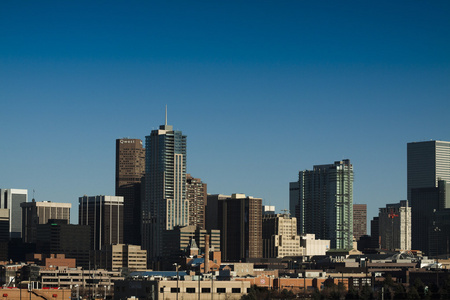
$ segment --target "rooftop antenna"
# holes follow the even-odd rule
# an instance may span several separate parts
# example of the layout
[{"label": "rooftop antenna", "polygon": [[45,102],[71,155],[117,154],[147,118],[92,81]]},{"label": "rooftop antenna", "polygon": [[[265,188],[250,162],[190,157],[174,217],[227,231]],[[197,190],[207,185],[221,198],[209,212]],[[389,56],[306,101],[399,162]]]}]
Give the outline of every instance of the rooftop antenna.
[{"label": "rooftop antenna", "polygon": [[167,106],[166,104],[165,111],[165,126],[167,126]]}]

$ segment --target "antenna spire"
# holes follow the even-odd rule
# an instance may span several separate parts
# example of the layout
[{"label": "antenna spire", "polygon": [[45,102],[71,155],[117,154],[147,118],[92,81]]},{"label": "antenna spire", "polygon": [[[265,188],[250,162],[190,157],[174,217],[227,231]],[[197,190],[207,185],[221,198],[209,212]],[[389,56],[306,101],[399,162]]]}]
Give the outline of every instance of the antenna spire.
[{"label": "antenna spire", "polygon": [[166,104],[165,111],[165,126],[167,126],[167,106]]}]

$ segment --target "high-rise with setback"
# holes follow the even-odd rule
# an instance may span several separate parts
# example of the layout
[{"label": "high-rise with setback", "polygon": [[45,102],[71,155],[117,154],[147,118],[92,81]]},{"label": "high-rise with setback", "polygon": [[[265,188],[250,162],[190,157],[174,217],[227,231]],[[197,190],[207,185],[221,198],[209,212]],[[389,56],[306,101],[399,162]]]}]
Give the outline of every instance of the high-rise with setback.
[{"label": "high-rise with setback", "polygon": [[154,261],[161,256],[162,252],[163,234],[163,230],[171,230],[176,226],[185,226],[189,224],[189,205],[186,196],[186,136],[180,131],[173,130],[173,126],[167,124],[167,112],[166,117],[165,125],[161,125],[159,129],[153,130],[149,136],[146,136],[145,175],[145,200],[142,207],[143,213],[143,221],[142,244],[143,248],[148,251],[148,258]]},{"label": "high-rise with setback", "polygon": [[115,184],[116,196],[122,196],[124,199],[124,223],[123,223],[125,235],[124,236],[124,244],[141,245],[141,209],[142,189],[141,184],[145,171],[145,150],[141,139],[135,139],[123,138],[116,140],[116,182]]},{"label": "high-rise with setback", "polygon": [[447,229],[443,227],[436,226],[436,216],[450,207],[449,187],[450,181],[450,142],[444,141],[425,141],[423,142],[413,142],[407,144],[407,187],[408,199],[411,203],[412,219],[412,248],[415,250],[421,250],[427,255],[433,255],[445,253],[445,251],[433,251],[437,248],[434,241],[440,238],[434,238],[436,229],[441,237],[445,237],[450,235]]},{"label": "high-rise with setback", "polygon": [[413,142],[407,144],[407,192],[408,200],[411,201],[411,192],[413,188],[421,188],[438,187],[438,180],[444,180],[450,183],[450,142],[444,141],[426,141],[424,142]]},{"label": "high-rise with setback", "polygon": [[299,171],[298,190],[295,184],[290,184],[290,210],[294,211],[294,215],[297,219],[298,233],[303,234],[314,233],[318,239],[323,239],[330,240],[331,248],[342,249],[351,249],[353,240],[353,168],[349,160],[335,161],[334,164],[320,165],[314,166],[313,170]]}]

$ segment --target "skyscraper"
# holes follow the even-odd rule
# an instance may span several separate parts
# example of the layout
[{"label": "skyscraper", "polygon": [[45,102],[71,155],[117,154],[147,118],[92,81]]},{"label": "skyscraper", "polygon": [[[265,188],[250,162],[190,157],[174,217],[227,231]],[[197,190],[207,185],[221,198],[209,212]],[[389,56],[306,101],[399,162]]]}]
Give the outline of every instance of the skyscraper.
[{"label": "skyscraper", "polygon": [[35,202],[33,198],[33,202],[29,202],[21,203],[22,213],[22,238],[25,243],[36,243],[37,234],[36,232],[38,224],[47,224],[48,219],[53,219],[66,220],[68,224],[70,221],[70,210],[72,205],[69,203],[58,203],[47,201],[39,202]]},{"label": "skyscraper", "polygon": [[407,192],[408,200],[411,201],[411,190],[414,188],[420,188],[437,187],[439,179],[450,182],[450,142],[442,141],[427,141],[423,142],[413,142],[407,144]]},{"label": "skyscraper", "polygon": [[116,196],[122,196],[124,199],[124,230],[127,234],[124,235],[124,243],[128,244],[141,245],[141,199],[143,198],[141,184],[145,171],[145,150],[141,139],[132,139],[124,138],[116,140]]},{"label": "skyscraper", "polygon": [[27,202],[27,197],[28,193],[26,189],[0,189],[0,208],[9,209],[9,226],[10,238],[22,238],[22,210],[20,206],[21,202]]},{"label": "skyscraper", "polygon": [[385,208],[380,208],[379,213],[379,230],[381,246],[382,249],[394,250],[398,249],[405,250],[411,250],[411,207],[408,206],[408,201],[403,200],[396,204],[387,204]]},{"label": "skyscraper", "polygon": [[[443,180],[438,180],[438,187],[414,188],[411,190],[412,240],[412,249],[416,250],[420,250],[427,255],[437,255],[434,251],[436,247],[435,236],[434,231],[437,230],[441,231],[440,236],[450,235],[450,231],[447,231],[447,227],[439,227],[436,223],[436,218],[438,214],[442,215],[442,211],[448,210],[450,207],[450,184]],[[432,247],[433,251],[430,251]]]},{"label": "skyscraper", "polygon": [[[323,239],[330,240],[331,248],[342,249],[352,249],[353,239],[353,168],[349,160],[337,161],[333,164],[314,166],[313,170],[299,171],[298,191],[294,188],[295,184],[290,184],[290,208],[295,212],[294,216],[297,218],[298,226],[298,233],[303,234],[314,233],[318,239]],[[294,195],[299,195],[297,199]]]},{"label": "skyscraper", "polygon": [[[412,217],[412,230],[413,234],[412,239],[412,245],[414,250],[421,250],[428,255],[430,254],[430,246],[436,248],[433,242],[431,243],[429,231],[432,226],[436,212],[450,207],[449,201],[442,200],[446,197],[447,183],[450,183],[450,142],[444,141],[427,141],[423,142],[413,142],[407,144],[407,189],[408,199],[411,203]],[[441,234],[449,234],[444,232]]]},{"label": "skyscraper", "polygon": [[353,236],[355,237],[356,241],[358,241],[360,237],[367,234],[367,205],[365,204],[354,204],[353,207]]},{"label": "skyscraper", "polygon": [[189,203],[189,225],[195,226],[196,228],[203,229],[205,228],[205,207],[207,200],[207,184],[203,183],[200,178],[194,178],[189,174],[187,174],[186,191],[187,199]]},{"label": "skyscraper", "polygon": [[189,205],[186,196],[186,136],[180,131],[174,131],[172,126],[167,124],[167,111],[165,125],[161,125],[158,130],[153,130],[149,136],[146,136],[145,174],[145,200],[142,208],[143,212],[143,222],[142,245],[144,249],[148,250],[148,255],[149,259],[154,260],[161,256],[163,237],[163,230],[170,230],[177,226],[184,226],[188,225],[189,219]]},{"label": "skyscraper", "polygon": [[262,198],[247,197],[243,194],[234,194],[230,196],[224,195],[208,195],[207,214],[207,222],[206,226],[208,230],[219,229],[221,233],[221,240],[222,260],[227,261],[235,261],[244,260],[248,258],[261,258],[263,254],[262,247]]},{"label": "skyscraper", "polygon": [[87,225],[91,226],[91,250],[102,250],[102,247],[106,245],[117,244],[123,244],[123,197],[119,196],[106,196],[102,195],[98,196],[88,196],[79,197],[79,225]]}]

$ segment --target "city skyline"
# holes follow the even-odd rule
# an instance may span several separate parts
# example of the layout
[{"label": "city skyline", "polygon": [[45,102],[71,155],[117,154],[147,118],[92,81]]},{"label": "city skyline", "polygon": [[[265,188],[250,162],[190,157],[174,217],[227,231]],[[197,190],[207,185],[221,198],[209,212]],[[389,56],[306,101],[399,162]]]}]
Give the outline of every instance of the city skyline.
[{"label": "city skyline", "polygon": [[[0,48],[0,98],[2,105],[2,160],[1,188],[28,189],[30,198],[34,189],[36,201],[66,202],[75,206],[82,195],[115,195],[115,140],[124,137],[143,139],[164,120],[164,105],[168,105],[170,124],[188,136],[187,172],[206,183],[210,194],[243,193],[264,199],[263,204],[276,206],[277,211],[289,208],[289,183],[295,180],[299,172],[317,165],[349,158],[354,166],[354,204],[367,204],[368,221],[387,203],[394,203],[407,198],[406,169],[406,146],[408,142],[435,140],[449,141],[450,51],[450,4],[445,1],[425,2],[323,3],[288,1],[282,4],[273,2],[178,3],[172,7],[168,4],[114,3],[61,3],[51,1],[24,5],[10,2],[0,3],[0,35],[5,44]],[[76,223],[78,210],[74,209],[70,222]]]}]

